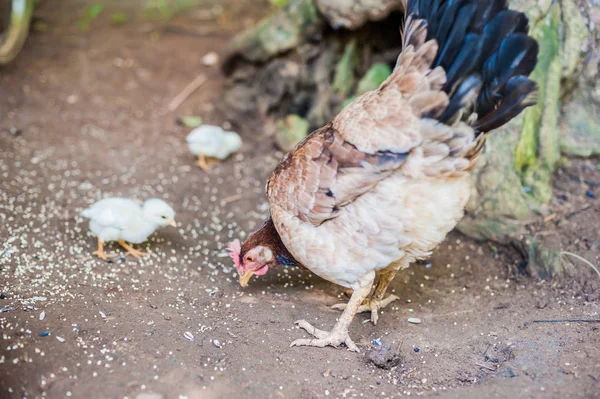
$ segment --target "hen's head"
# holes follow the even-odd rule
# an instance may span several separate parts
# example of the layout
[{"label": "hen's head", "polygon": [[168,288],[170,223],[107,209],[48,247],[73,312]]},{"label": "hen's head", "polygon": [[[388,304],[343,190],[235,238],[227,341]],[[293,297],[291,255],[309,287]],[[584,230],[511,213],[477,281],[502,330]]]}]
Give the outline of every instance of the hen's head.
[{"label": "hen's head", "polygon": [[229,244],[228,249],[236,267],[239,277],[240,285],[245,288],[253,275],[260,276],[266,274],[269,268],[281,263],[288,265],[296,264],[292,257],[283,244],[271,220],[269,218],[260,229],[253,233],[241,245],[239,240],[235,240]]}]

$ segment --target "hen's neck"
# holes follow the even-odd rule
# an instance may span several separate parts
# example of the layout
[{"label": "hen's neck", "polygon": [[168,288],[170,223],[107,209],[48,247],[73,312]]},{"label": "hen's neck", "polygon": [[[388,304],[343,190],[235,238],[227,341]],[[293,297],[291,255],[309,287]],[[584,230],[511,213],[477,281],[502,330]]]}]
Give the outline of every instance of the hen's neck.
[{"label": "hen's neck", "polygon": [[250,249],[258,245],[269,247],[273,252],[279,264],[286,266],[297,266],[299,264],[285,246],[282,241],[275,227],[271,218],[269,217],[260,229],[253,233],[244,244],[242,248],[242,253],[245,253],[245,249]]}]

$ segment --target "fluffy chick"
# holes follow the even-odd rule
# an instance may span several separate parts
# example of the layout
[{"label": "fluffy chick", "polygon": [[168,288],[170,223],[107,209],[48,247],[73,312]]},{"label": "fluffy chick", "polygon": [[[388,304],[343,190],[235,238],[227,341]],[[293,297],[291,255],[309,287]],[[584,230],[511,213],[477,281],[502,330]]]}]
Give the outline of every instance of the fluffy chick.
[{"label": "fluffy chick", "polygon": [[218,126],[202,125],[191,132],[187,137],[188,146],[192,154],[196,155],[198,159],[197,165],[206,172],[209,173],[214,163],[225,159],[241,148],[242,142],[240,137],[237,133],[225,130]]},{"label": "fluffy chick", "polygon": [[97,202],[82,212],[82,216],[91,220],[89,224],[92,234],[98,238],[98,249],[93,254],[104,260],[113,255],[109,255],[104,252],[104,242],[116,241],[130,254],[137,258],[148,254],[135,249],[127,243],[138,244],[144,242],[157,228],[169,225],[175,227],[175,210],[164,201],[160,199],[150,199],[144,202],[142,206],[130,199],[124,198],[106,198]]}]

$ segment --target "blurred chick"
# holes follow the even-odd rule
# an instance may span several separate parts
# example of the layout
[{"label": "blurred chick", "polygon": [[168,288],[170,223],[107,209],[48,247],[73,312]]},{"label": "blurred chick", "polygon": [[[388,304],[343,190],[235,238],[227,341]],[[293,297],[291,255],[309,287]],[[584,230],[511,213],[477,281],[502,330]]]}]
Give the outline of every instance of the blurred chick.
[{"label": "blurred chick", "polygon": [[135,249],[126,242],[137,244],[145,241],[157,228],[168,225],[176,227],[174,209],[161,199],[150,199],[144,202],[142,206],[130,199],[122,198],[106,198],[97,202],[82,212],[82,216],[90,219],[90,229],[94,236],[98,237],[98,250],[92,253],[104,260],[114,255],[104,253],[104,242],[116,241],[130,254],[137,258],[148,254]]},{"label": "blurred chick", "polygon": [[212,165],[227,158],[233,153],[237,151],[241,148],[242,142],[240,137],[237,133],[223,130],[220,126],[202,125],[191,132],[187,137],[188,146],[191,152],[198,157],[197,165],[208,173],[212,170]]}]

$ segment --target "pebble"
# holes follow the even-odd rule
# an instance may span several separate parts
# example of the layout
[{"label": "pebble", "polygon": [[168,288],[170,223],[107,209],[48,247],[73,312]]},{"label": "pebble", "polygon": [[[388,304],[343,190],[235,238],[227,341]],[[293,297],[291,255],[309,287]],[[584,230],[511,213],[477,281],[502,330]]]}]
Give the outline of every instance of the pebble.
[{"label": "pebble", "polygon": [[205,66],[212,66],[216,65],[219,61],[219,57],[217,53],[213,52],[211,52],[202,57],[202,61]]},{"label": "pebble", "polygon": [[14,136],[20,136],[22,132],[22,130],[18,128],[14,127],[10,127],[9,130],[10,134],[12,134]]},{"label": "pebble", "polygon": [[45,337],[50,335],[51,334],[50,331],[42,331],[40,334],[41,337]]},{"label": "pebble", "polygon": [[45,319],[45,311],[42,311],[39,316],[39,320],[41,321]]},{"label": "pebble", "polygon": [[593,191],[592,190],[588,190],[587,192],[586,190],[586,196],[590,198],[594,198],[594,196],[595,196]]},{"label": "pebble", "polygon": [[193,342],[195,338],[194,339],[194,335],[190,332],[185,332],[183,336],[191,342]]},{"label": "pebble", "polygon": [[416,347],[413,349],[415,353],[418,353],[420,350],[420,348],[418,347]]},{"label": "pebble", "polygon": [[56,336],[56,338],[59,342],[64,343],[66,340],[63,338],[59,336]]},{"label": "pebble", "polygon": [[407,322],[414,324],[420,324],[421,322],[422,321],[418,318],[408,318]]}]

